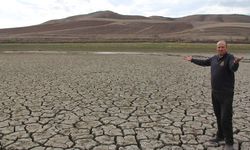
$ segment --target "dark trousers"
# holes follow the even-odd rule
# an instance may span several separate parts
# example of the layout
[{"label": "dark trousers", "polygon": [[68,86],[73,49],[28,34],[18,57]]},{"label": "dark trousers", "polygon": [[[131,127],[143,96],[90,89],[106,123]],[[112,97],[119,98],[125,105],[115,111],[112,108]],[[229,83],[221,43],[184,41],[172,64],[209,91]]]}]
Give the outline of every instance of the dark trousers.
[{"label": "dark trousers", "polygon": [[225,139],[226,144],[230,144],[231,145],[234,143],[233,138],[232,116],[233,110],[232,106],[233,102],[233,98],[234,92],[230,91],[212,91],[212,102],[214,111],[217,121],[217,128],[218,126],[217,134],[217,138]]}]

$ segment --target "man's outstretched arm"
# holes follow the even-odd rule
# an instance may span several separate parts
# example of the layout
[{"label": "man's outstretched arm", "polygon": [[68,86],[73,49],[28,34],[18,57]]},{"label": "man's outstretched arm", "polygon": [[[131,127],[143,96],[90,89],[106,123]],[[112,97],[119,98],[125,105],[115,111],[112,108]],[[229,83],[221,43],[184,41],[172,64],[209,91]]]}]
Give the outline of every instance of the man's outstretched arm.
[{"label": "man's outstretched arm", "polygon": [[183,60],[189,61],[197,65],[204,66],[210,66],[211,64],[211,58],[205,60],[195,59],[191,57],[193,56],[187,56],[183,58],[185,59]]}]

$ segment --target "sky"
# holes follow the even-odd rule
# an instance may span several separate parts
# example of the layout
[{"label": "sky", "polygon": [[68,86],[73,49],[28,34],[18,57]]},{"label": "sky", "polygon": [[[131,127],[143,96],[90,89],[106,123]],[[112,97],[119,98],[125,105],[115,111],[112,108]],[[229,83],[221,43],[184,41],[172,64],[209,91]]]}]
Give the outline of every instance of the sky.
[{"label": "sky", "polygon": [[20,27],[40,24],[49,20],[59,19],[64,18],[71,16],[92,13],[92,12],[109,10],[123,15],[134,15],[151,16],[155,16],[174,17],[172,18],[180,17],[197,14],[239,14],[250,15],[250,0],[160,0],[156,1],[152,0],[1,0],[0,7],[0,28],[7,28]]}]

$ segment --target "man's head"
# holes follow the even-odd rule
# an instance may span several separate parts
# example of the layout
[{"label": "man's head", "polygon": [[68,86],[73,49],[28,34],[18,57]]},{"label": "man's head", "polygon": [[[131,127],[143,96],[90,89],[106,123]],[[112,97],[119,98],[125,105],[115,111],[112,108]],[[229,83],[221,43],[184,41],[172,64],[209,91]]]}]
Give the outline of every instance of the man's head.
[{"label": "man's head", "polygon": [[222,40],[221,40],[217,42],[217,51],[220,56],[222,56],[226,54],[227,52],[227,45],[226,41]]}]

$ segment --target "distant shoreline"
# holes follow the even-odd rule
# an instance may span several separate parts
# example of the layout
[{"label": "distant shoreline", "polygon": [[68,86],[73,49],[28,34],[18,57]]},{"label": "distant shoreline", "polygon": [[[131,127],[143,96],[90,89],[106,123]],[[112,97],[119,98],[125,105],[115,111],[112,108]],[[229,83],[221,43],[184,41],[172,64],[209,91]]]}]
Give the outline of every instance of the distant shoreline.
[{"label": "distant shoreline", "polygon": [[27,44],[40,43],[51,44],[56,43],[54,44],[61,43],[70,43],[68,44],[75,43],[192,43],[197,44],[195,43],[206,44],[211,44],[215,43],[219,40],[225,40],[229,43],[234,44],[250,44],[250,42],[247,40],[239,40],[237,39],[231,40],[223,38],[216,40],[215,39],[211,40],[198,40],[174,39],[104,39],[99,39],[95,40],[89,39],[69,39],[71,40],[65,39],[47,39],[49,38],[43,39],[39,39],[33,38],[35,39],[10,38],[11,39],[5,38],[1,38],[0,36],[0,44]]},{"label": "distant shoreline", "polygon": [[[57,51],[64,52],[62,51],[72,52],[76,51],[89,52],[177,52],[181,52],[181,53],[185,52],[190,53],[188,52],[203,53],[213,53],[215,50],[215,43],[186,43],[164,42],[159,43],[151,42],[140,42],[136,43],[132,42],[126,43],[0,43],[0,52],[7,51],[49,51],[54,52],[52,51]],[[250,44],[234,44],[229,42],[228,47],[230,52],[239,53],[250,53]]]}]

